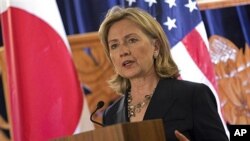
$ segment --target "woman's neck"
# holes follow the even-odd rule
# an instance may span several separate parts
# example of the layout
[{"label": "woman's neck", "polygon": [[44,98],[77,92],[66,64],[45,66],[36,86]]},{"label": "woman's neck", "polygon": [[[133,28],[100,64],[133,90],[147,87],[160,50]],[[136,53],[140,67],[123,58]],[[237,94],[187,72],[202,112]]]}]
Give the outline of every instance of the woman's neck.
[{"label": "woman's neck", "polygon": [[142,99],[140,98],[144,98],[145,95],[148,95],[153,94],[154,90],[156,87],[160,78],[155,74],[154,75],[150,75],[146,77],[138,78],[137,78],[130,80],[131,86],[131,94],[134,98],[136,101]]}]

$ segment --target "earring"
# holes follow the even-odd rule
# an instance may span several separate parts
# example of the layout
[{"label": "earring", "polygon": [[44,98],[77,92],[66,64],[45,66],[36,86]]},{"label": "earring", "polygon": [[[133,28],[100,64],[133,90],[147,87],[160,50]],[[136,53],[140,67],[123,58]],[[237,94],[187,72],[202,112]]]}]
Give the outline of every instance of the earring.
[{"label": "earring", "polygon": [[154,52],[153,57],[155,60],[157,58],[158,54],[157,52]]}]

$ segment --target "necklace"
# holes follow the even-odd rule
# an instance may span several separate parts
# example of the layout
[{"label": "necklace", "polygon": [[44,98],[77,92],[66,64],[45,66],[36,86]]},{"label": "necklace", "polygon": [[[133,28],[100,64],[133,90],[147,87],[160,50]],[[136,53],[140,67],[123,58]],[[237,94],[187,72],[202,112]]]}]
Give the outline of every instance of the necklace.
[{"label": "necklace", "polygon": [[153,94],[147,95],[145,95],[144,100],[134,105],[131,104],[132,100],[132,96],[130,92],[128,92],[128,116],[129,118],[133,116],[134,118],[136,113],[140,113],[142,108],[143,108],[148,104],[151,99]]}]

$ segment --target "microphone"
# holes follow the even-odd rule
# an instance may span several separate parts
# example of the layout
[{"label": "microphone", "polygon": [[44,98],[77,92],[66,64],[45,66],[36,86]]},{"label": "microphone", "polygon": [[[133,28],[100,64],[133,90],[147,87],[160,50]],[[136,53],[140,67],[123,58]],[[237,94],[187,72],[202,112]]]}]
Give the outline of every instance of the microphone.
[{"label": "microphone", "polygon": [[93,120],[93,116],[96,112],[98,110],[104,106],[104,102],[103,101],[99,101],[96,106],[96,107],[95,111],[91,114],[90,119],[92,122],[100,126],[104,127],[104,125],[103,124]]}]

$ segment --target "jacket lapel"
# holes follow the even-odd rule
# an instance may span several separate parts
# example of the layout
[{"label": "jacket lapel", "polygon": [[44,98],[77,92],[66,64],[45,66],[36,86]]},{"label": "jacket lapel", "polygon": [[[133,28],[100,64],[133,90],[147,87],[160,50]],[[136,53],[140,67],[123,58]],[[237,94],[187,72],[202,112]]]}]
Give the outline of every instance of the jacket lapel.
[{"label": "jacket lapel", "polygon": [[147,109],[145,114],[144,116],[144,120],[161,118],[164,116],[171,107],[171,106],[174,102],[176,98],[172,92],[173,83],[172,79],[160,79],[160,80],[157,86],[150,102]]},{"label": "jacket lapel", "polygon": [[123,96],[121,99],[121,101],[119,105],[118,109],[116,113],[116,117],[115,120],[116,118],[116,123],[124,123],[128,121],[127,117],[126,114],[127,116],[126,109],[126,101],[125,103],[126,99],[126,96]]}]

